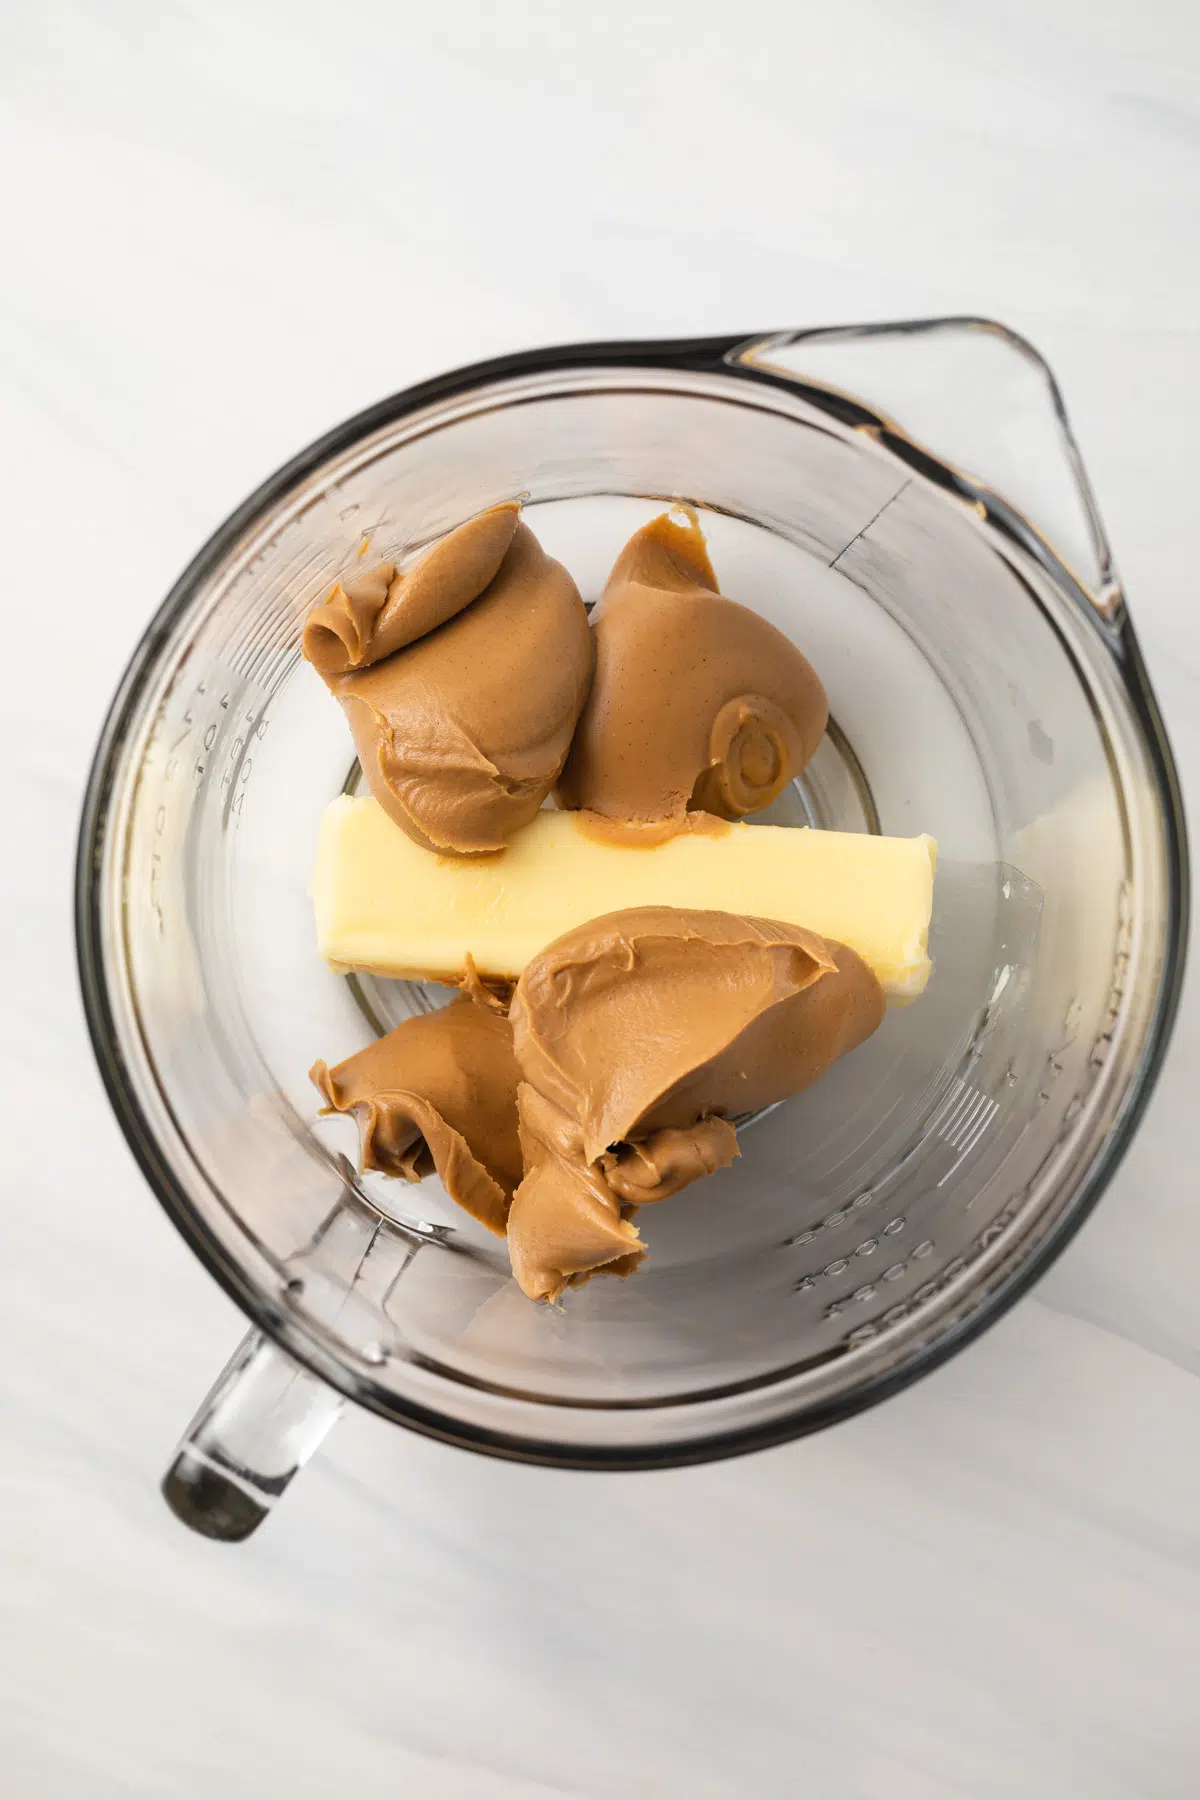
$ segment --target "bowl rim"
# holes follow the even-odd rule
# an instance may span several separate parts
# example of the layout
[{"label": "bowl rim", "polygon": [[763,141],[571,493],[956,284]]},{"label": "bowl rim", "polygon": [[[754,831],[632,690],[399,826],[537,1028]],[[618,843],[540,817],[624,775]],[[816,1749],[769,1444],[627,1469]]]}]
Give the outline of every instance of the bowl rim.
[{"label": "bowl rim", "polygon": [[[204,1267],[251,1322],[308,1370],[368,1410],[429,1437],[504,1459],[567,1468],[623,1471],[695,1464],[768,1448],[857,1415],[933,1371],[996,1321],[1041,1278],[1089,1216],[1128,1150],[1160,1073],[1179,1005],[1188,936],[1190,879],[1186,829],[1178,772],[1133,626],[1122,601],[1107,630],[1073,577],[1036,532],[997,495],[936,457],[860,400],[783,371],[746,363],[750,348],[811,338],[922,334],[964,328],[996,334],[1041,366],[1100,550],[1108,551],[1084,469],[1056,383],[1046,361],[1027,340],[995,321],[971,314],[879,323],[674,339],[588,341],[516,352],[462,366],[397,391],[330,428],[271,474],[218,526],[171,587],[136,646],[110,703],[96,746],[81,809],[74,886],[77,966],[89,1038],[109,1101],[135,1160],[158,1201]],[[764,1422],[660,1445],[565,1445],[456,1420],[422,1403],[396,1395],[338,1360],[252,1284],[199,1219],[159,1144],[125,1073],[109,991],[103,939],[101,876],[118,763],[139,703],[178,616],[194,593],[250,528],[330,459],[430,404],[447,402],[490,383],[599,367],[732,376],[803,393],[846,424],[867,427],[924,476],[971,501],[1076,589],[1108,642],[1144,743],[1161,816],[1165,854],[1167,918],[1158,993],[1131,1084],[1107,1143],[1088,1168],[1070,1205],[969,1313],[910,1351],[901,1363],[836,1396]]]}]

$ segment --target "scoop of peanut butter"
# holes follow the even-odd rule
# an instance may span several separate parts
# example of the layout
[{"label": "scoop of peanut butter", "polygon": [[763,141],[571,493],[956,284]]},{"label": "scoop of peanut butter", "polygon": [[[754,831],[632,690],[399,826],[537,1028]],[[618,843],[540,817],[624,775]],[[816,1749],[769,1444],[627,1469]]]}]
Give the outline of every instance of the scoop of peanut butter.
[{"label": "scoop of peanut butter", "polygon": [[610,914],[567,933],[527,965],[515,991],[510,1016],[520,1077],[518,1104],[525,1174],[513,1198],[507,1230],[513,1273],[526,1295],[553,1301],[566,1286],[600,1271],[630,1274],[646,1252],[632,1217],[637,1205],[663,1198],[731,1161],[738,1151],[733,1119],[801,1091],[875,1030],[885,1011],[882,990],[866,964],[851,949],[787,924],[715,912],[646,907]]},{"label": "scoop of peanut butter", "polygon": [[415,1182],[436,1171],[451,1198],[495,1233],[504,1234],[511,1197],[523,1174],[516,1105],[518,1074],[509,1022],[500,1010],[461,997],[440,1010],[406,1020],[393,1031],[331,1069],[319,1060],[309,1073],[331,1110],[355,1114],[359,1125],[361,1166]]},{"label": "scoop of peanut butter", "polygon": [[733,820],[762,809],[805,767],[821,738],[829,716],[825,692],[815,671],[791,641],[760,615],[721,595],[694,513],[684,525],[663,513],[637,532],[618,557],[592,621],[597,648],[595,677],[557,790],[562,804],[624,822],[681,821],[698,810]]},{"label": "scoop of peanut butter", "polygon": [[501,850],[513,833],[532,819],[558,777],[592,678],[593,646],[585,609],[569,573],[544,552],[513,502],[487,511],[452,532],[411,569],[398,575],[390,563],[337,587],[307,620],[303,650],[344,706],[368,788],[392,818],[414,841],[442,853],[469,854]]}]

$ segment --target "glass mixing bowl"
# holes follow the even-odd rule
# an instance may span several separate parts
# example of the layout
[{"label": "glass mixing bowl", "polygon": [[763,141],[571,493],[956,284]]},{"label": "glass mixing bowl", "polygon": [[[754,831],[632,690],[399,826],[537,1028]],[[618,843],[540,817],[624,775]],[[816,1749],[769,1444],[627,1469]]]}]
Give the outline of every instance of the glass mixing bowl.
[{"label": "glass mixing bowl", "polygon": [[[164,1485],[175,1511],[210,1536],[245,1537],[351,1399],[414,1429],[493,1454],[574,1467],[634,1468],[695,1461],[768,1445],[849,1415],[926,1371],[994,1319],[1047,1265],[1095,1202],[1135,1127],[1166,1047],[1185,943],[1186,861],[1176,776],[1112,563],[1051,374],[1028,344],[984,320],[952,321],[677,343],[594,344],[525,354],[465,369],[397,395],[337,428],[273,477],[220,528],[171,592],[135,655],[107,718],[85,806],[78,883],[79,956],[90,1030],[112,1102],[150,1184],[195,1251],[255,1326],[189,1428]],[[813,1089],[747,1125],[741,1162],[645,1216],[649,1261],[633,1281],[596,1279],[554,1309],[528,1303],[509,1281],[505,1249],[450,1204],[441,1189],[354,1175],[349,1121],[318,1122],[308,1065],[336,1061],[406,1014],[442,1002],[439,989],[333,975],[316,957],[308,889],[319,813],[357,774],[342,714],[298,652],[305,611],[357,557],[402,559],[480,509],[520,494],[537,535],[593,599],[627,534],[669,501],[698,507],[723,588],[791,635],[819,670],[831,698],[831,729],[810,767],[767,816],[786,824],[938,837],[931,986]]]}]

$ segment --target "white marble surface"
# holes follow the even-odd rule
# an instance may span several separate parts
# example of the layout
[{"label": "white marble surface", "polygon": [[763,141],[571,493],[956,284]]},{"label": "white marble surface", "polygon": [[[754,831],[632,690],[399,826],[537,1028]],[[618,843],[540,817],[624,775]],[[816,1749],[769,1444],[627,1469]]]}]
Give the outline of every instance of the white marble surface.
[{"label": "white marble surface", "polygon": [[186,1536],[154,1492],[164,1454],[241,1324],[146,1193],[109,1115],[83,1036],[71,951],[69,882],[77,804],[101,710],[146,616],[203,535],[260,477],[324,426],[387,391],[448,365],[538,341],[980,310],[1027,330],[1059,369],[1121,562],[1185,779],[1200,793],[1200,608],[1195,597],[1195,413],[1200,394],[1200,17],[1193,0],[995,0],[986,8],[929,0],[779,4],[413,4],[45,0],[0,8],[0,402],[6,649],[0,744],[7,780],[0,942],[7,1019],[0,1096],[6,1143],[0,1284],[0,1786],[13,1800],[404,1795],[430,1800],[1012,1800],[1190,1800],[1200,1784],[1200,1211],[1195,1176],[1200,1037],[1194,983],[1146,1126],[1100,1211],[1039,1290],[979,1344],[906,1396],[824,1437],[733,1465],[653,1477],[587,1478],[490,1465],[353,1416],[255,1541],[231,1552]]}]

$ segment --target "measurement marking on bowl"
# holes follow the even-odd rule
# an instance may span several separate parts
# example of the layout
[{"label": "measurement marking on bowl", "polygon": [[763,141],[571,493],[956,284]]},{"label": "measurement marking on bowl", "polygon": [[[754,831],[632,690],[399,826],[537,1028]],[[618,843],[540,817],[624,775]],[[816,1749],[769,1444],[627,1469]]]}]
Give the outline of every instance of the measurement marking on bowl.
[{"label": "measurement marking on bowl", "polygon": [[940,1116],[933,1122],[936,1135],[956,1153],[953,1161],[935,1185],[940,1189],[950,1180],[967,1157],[977,1148],[999,1111],[997,1103],[986,1093],[957,1079]]},{"label": "measurement marking on bowl", "polygon": [[[819,1280],[835,1279],[849,1268],[852,1257],[872,1254],[879,1246],[879,1239],[869,1239],[844,1256],[837,1257],[823,1267],[809,1271],[794,1282],[793,1291],[799,1293],[811,1292]],[[926,1239],[917,1245],[903,1262],[893,1264],[881,1273],[879,1280],[894,1280],[900,1277],[913,1262],[929,1255],[934,1248],[932,1240]],[[890,1221],[884,1228],[884,1235],[894,1236],[903,1231],[907,1223],[905,1218],[899,1217]],[[877,1283],[869,1283],[860,1287],[851,1297],[859,1301],[876,1291]]]}]

